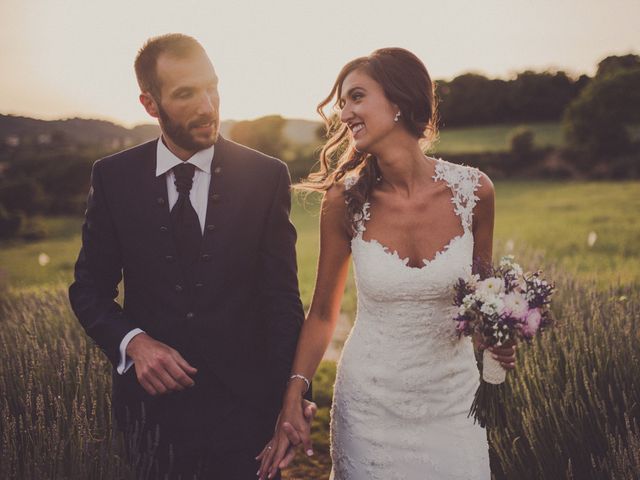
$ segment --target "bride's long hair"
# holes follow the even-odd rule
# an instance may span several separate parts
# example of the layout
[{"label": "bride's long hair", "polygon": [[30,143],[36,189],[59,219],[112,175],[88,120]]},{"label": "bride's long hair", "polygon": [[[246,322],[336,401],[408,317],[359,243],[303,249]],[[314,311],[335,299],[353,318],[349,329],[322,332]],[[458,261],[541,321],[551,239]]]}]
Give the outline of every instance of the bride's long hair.
[{"label": "bride's long hair", "polygon": [[[434,86],[426,68],[420,59],[407,50],[399,48],[383,48],[375,51],[369,56],[356,58],[345,65],[340,72],[329,94],[317,107],[317,111],[325,122],[328,139],[322,148],[319,161],[319,170],[310,174],[307,179],[294,187],[301,190],[325,192],[349,174],[355,174],[356,182],[344,192],[347,208],[348,220],[355,233],[357,223],[363,216],[363,205],[367,202],[381,175],[376,157],[368,153],[356,150],[352,137],[347,126],[340,121],[339,108],[343,82],[350,73],[360,69],[381,85],[387,99],[399,107],[401,114],[399,119],[407,130],[419,140],[424,150],[437,138],[437,107]],[[327,116],[323,109],[333,101],[333,113]]]}]

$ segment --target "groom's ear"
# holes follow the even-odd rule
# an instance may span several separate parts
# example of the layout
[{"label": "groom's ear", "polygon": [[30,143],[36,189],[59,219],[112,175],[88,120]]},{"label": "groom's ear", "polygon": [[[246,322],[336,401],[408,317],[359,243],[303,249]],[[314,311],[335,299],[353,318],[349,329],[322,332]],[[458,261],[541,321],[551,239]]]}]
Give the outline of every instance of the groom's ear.
[{"label": "groom's ear", "polygon": [[142,104],[149,115],[155,118],[159,118],[158,108],[155,100],[148,92],[144,92],[139,95],[139,100],[141,104]]}]

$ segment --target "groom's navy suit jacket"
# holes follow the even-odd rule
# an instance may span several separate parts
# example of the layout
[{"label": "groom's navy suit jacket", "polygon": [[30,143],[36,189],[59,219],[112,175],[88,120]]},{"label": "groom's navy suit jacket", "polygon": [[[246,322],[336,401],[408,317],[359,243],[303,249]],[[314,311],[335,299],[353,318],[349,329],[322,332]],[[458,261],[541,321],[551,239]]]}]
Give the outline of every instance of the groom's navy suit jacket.
[{"label": "groom's navy suit jacket", "polygon": [[[296,232],[290,221],[290,180],[286,165],[280,161],[220,137],[216,143],[201,252],[197,264],[185,272],[179,261],[171,229],[166,179],[164,175],[156,177],[156,140],[99,160],[94,164],[85,222],[82,233],[82,247],[75,268],[75,280],[70,289],[71,304],[82,325],[115,367],[120,359],[119,345],[127,332],[136,327],[177,350],[193,365],[209,372],[237,398],[262,410],[274,422],[286,386],[303,317],[298,287],[295,254]],[[124,375],[114,374],[114,407],[145,397],[132,369]],[[124,282],[124,300],[122,308],[115,300],[121,278]]]}]

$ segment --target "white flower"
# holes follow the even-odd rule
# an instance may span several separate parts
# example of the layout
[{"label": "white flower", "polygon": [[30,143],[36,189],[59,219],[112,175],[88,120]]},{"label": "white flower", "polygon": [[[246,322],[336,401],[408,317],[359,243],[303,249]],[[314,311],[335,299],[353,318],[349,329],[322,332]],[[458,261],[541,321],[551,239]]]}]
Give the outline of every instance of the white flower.
[{"label": "white flower", "polygon": [[502,279],[495,277],[490,277],[478,282],[476,289],[476,296],[480,299],[486,302],[488,298],[498,295],[503,292],[504,288]]},{"label": "white flower", "polygon": [[504,310],[500,313],[506,313],[517,319],[521,319],[527,314],[528,310],[528,303],[525,297],[521,294],[516,292],[512,292],[504,296]]},{"label": "white flower", "polygon": [[508,266],[514,263],[514,256],[512,255],[506,255],[502,257],[501,258],[499,264],[502,268],[504,266]]},{"label": "white flower", "polygon": [[504,308],[504,303],[501,298],[496,296],[492,296],[487,298],[484,302],[480,309],[482,313],[488,316],[499,314]]},{"label": "white flower", "polygon": [[485,314],[486,315],[490,316],[496,313],[497,313],[497,311],[491,303],[484,303],[481,308],[481,312]]},{"label": "white flower", "polygon": [[475,295],[473,294],[468,294],[463,298],[462,303],[465,308],[469,308],[475,303],[477,299]]},{"label": "white flower", "polygon": [[519,277],[522,276],[523,272],[523,271],[520,265],[516,263],[515,263],[511,265],[511,269],[512,273]]},{"label": "white flower", "polygon": [[464,305],[460,305],[458,309],[458,314],[461,316],[465,315],[467,310],[467,307],[463,304]]},{"label": "white flower", "polygon": [[499,263],[500,267],[507,267],[509,271],[513,274],[517,276],[522,276],[523,271],[520,265],[514,261],[514,255],[507,255],[502,257]]},{"label": "white flower", "polygon": [[45,253],[40,253],[38,257],[38,262],[40,266],[45,266],[49,264],[50,262],[50,257]]},{"label": "white flower", "polygon": [[468,283],[472,288],[476,288],[477,285],[480,280],[480,276],[477,274],[473,274],[470,278]]},{"label": "white flower", "polygon": [[597,238],[597,236],[596,232],[592,231],[588,234],[587,241],[587,243],[589,247],[593,247],[596,242]]}]

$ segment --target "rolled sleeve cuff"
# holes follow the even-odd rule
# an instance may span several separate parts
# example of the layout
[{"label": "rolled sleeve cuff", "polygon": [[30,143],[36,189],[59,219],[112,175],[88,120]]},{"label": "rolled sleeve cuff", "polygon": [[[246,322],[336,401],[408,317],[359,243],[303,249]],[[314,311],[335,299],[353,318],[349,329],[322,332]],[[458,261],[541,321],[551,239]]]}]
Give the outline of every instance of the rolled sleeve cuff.
[{"label": "rolled sleeve cuff", "polygon": [[117,373],[121,375],[125,373],[134,363],[132,359],[126,355],[126,349],[129,343],[133,337],[140,333],[145,333],[141,328],[135,328],[125,335],[120,344],[120,361],[116,369]]}]

